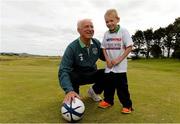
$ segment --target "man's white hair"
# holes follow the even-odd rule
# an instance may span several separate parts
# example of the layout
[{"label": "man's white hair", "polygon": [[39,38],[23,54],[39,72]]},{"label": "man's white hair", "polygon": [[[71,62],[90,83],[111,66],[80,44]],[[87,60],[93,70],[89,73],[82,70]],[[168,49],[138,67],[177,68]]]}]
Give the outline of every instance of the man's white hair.
[{"label": "man's white hair", "polygon": [[82,19],[77,22],[77,27],[79,30],[82,26],[83,21],[84,22],[88,22],[86,21],[91,22],[92,22],[92,20],[87,18],[86,19]]}]

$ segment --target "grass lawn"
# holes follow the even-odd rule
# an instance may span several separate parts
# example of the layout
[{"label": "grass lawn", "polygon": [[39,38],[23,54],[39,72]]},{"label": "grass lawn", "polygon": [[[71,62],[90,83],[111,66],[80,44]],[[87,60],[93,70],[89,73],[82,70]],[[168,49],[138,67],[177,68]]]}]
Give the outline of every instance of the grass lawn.
[{"label": "grass lawn", "polygon": [[[135,111],[131,114],[125,115],[120,112],[121,106],[115,94],[115,103],[113,107],[106,109],[101,109],[97,107],[97,104],[87,97],[87,91],[90,85],[81,86],[80,92],[83,96],[83,101],[86,108],[84,116],[80,123],[114,123],[112,122],[121,123],[169,123],[180,123],[180,60],[175,60],[164,59],[160,60],[141,60],[129,61],[128,72],[129,88]],[[62,123],[67,122],[62,119],[60,112],[60,106],[64,97],[64,93],[60,87],[59,87],[57,75],[59,62],[59,58],[47,57],[14,57],[0,56],[0,123]],[[98,68],[104,68],[104,63],[100,61],[98,61]]]}]

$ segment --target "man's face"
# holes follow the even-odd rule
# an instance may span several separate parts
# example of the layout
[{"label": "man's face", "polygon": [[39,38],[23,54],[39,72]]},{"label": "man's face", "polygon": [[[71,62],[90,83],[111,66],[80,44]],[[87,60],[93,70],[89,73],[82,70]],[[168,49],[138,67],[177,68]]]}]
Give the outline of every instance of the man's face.
[{"label": "man's face", "polygon": [[93,25],[91,21],[86,21],[82,22],[82,23],[79,29],[78,30],[81,36],[82,37],[86,39],[91,39],[93,37],[94,33],[94,29]]}]

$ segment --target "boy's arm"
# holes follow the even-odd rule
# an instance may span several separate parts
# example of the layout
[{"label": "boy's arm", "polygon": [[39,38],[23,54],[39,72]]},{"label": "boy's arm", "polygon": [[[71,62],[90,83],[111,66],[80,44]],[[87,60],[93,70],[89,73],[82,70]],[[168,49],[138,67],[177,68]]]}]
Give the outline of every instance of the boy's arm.
[{"label": "boy's arm", "polygon": [[103,53],[106,60],[107,66],[108,68],[112,68],[113,64],[112,66],[111,60],[108,56],[106,52],[105,48],[103,48]]},{"label": "boy's arm", "polygon": [[113,60],[112,59],[112,64],[115,65],[119,64],[119,63],[125,59],[131,51],[132,49],[132,45],[131,45],[127,47],[126,48],[126,49],[124,53],[122,53],[124,54],[120,56]]}]

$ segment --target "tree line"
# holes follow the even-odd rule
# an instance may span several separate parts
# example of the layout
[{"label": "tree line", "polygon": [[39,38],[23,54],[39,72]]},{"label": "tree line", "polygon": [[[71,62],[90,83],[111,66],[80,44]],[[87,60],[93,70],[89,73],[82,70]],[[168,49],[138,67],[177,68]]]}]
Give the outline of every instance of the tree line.
[{"label": "tree line", "polygon": [[153,29],[151,28],[144,31],[138,30],[135,33],[132,37],[134,43],[133,50],[132,52],[135,54],[134,58],[140,58],[140,56],[143,56],[148,59],[149,58],[151,57],[156,58],[171,58],[176,58],[180,59],[180,17],[177,17],[174,22],[166,27],[162,28],[161,26],[159,29],[153,31]]}]

